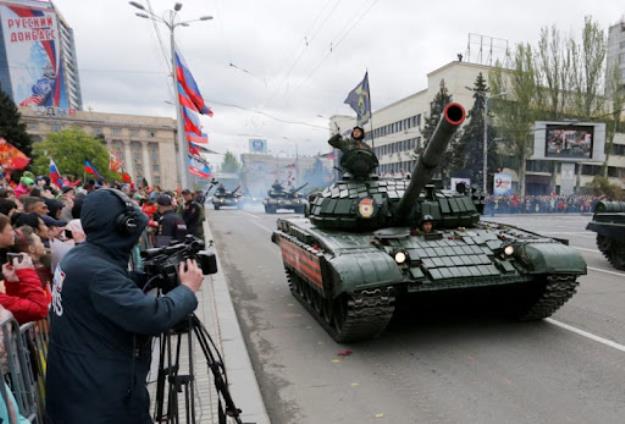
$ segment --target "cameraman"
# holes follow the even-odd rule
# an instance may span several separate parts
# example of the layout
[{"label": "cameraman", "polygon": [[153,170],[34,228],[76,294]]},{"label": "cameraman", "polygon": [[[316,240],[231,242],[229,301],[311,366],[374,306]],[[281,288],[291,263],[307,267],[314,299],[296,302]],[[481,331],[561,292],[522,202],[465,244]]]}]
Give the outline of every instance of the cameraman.
[{"label": "cameraman", "polygon": [[101,189],[89,194],[84,201],[80,217],[87,240],[66,254],[54,273],[50,339],[47,370],[46,393],[46,422],[55,423],[126,424],[151,423],[146,378],[150,366],[151,352],[150,336],[155,336],[176,325],[195,309],[198,303],[195,294],[201,287],[204,276],[194,260],[180,265],[178,276],[181,284],[161,297],[156,298],[145,294],[131,278],[128,268],[130,254],[147,224],[147,218],[123,193],[109,189]]}]

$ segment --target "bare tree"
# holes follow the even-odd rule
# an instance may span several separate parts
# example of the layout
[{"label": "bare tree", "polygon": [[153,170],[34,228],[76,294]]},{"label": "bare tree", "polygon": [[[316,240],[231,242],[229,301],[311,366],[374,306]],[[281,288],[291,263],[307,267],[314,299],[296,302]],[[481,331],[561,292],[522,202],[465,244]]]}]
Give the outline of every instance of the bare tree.
[{"label": "bare tree", "polygon": [[519,191],[521,196],[525,196],[525,183],[526,163],[533,145],[533,133],[532,128],[542,101],[542,96],[540,90],[540,74],[536,72],[537,67],[532,47],[528,44],[518,44],[513,54],[508,53],[505,67],[498,63],[490,74],[489,79],[493,97],[501,93],[506,93],[508,98],[499,97],[491,106],[496,118],[496,126],[506,141],[511,154],[519,159],[519,166],[517,170],[519,178]]}]

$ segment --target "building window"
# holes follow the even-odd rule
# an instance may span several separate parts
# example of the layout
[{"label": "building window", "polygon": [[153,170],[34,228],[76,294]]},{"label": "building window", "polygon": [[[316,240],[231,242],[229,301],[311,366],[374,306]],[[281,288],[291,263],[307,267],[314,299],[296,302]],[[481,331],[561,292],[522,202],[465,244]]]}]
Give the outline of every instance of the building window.
[{"label": "building window", "polygon": [[148,148],[151,165],[152,172],[160,172],[159,148],[159,147],[158,143],[149,143]]},{"label": "building window", "polygon": [[57,121],[53,121],[51,125],[51,128],[52,132],[57,132],[61,131],[62,127],[61,123]]},{"label": "building window", "polygon": [[115,127],[111,128],[111,134],[114,136],[120,136],[122,133],[122,129],[118,127]]},{"label": "building window", "polygon": [[621,156],[625,156],[625,145],[617,144],[613,144],[612,147],[612,154]]},{"label": "building window", "polygon": [[137,137],[141,135],[141,130],[138,128],[130,128],[129,131],[131,137]]},{"label": "building window", "polygon": [[142,143],[133,140],[130,144],[131,155],[131,159],[133,166],[135,181],[140,181],[144,176],[144,169],[143,158]]}]

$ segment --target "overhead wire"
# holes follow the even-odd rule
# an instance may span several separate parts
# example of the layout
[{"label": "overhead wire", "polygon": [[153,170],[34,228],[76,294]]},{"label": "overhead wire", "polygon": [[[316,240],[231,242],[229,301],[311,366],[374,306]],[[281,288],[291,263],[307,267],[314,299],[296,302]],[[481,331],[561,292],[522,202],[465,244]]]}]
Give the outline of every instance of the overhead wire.
[{"label": "overhead wire", "polygon": [[[320,12],[314,19],[312,24],[305,33],[303,43],[295,58],[289,67],[285,75],[264,104],[269,104],[280,91],[291,75],[293,71],[304,55],[309,46],[319,33],[321,29],[329,19],[329,18],[339,5],[342,0],[337,0],[333,7],[327,15],[315,32],[314,31],[318,18],[322,16],[325,9],[332,0],[328,0],[320,10]],[[313,35],[308,39],[309,34]]]},{"label": "overhead wire", "polygon": [[309,74],[298,84],[296,86],[294,90],[304,85],[319,69],[325,61],[336,49],[346,38],[356,26],[370,11],[380,0],[372,0],[368,7],[365,8],[353,21],[351,25],[345,30],[340,35],[336,44],[331,43],[329,49],[319,62],[313,68]]}]

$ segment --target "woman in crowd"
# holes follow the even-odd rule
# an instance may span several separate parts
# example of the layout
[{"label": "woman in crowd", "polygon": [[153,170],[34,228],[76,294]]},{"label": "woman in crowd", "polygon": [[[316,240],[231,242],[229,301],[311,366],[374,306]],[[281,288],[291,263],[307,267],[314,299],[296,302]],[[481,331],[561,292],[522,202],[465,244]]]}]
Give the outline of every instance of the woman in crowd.
[{"label": "woman in crowd", "polygon": [[[7,259],[2,266],[2,272],[4,279],[4,293],[0,293],[0,305],[9,310],[20,324],[46,318],[50,301],[50,293],[43,289],[42,284],[33,264],[33,260],[29,253],[19,253],[13,256],[6,252]],[[10,224],[9,218],[4,215],[0,215],[0,248],[8,250],[15,242],[16,234]],[[39,252],[38,248],[33,248],[33,252]]]}]

